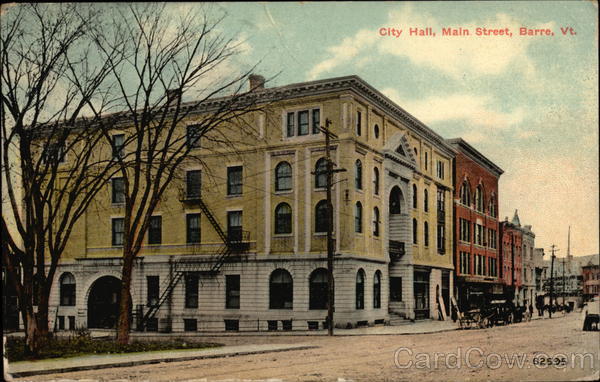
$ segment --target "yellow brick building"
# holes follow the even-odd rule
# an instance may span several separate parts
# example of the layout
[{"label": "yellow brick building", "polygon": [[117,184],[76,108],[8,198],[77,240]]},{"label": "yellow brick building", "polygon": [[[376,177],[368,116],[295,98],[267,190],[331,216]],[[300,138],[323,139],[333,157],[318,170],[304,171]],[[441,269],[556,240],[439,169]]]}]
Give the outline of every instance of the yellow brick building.
[{"label": "yellow brick building", "polygon": [[[277,100],[263,110],[245,117],[254,133],[229,128],[226,134],[236,143],[234,149],[201,144],[192,152],[203,161],[189,159],[154,213],[154,221],[134,269],[132,291],[134,320],[146,316],[145,330],[173,331],[246,330],[274,330],[323,328],[326,315],[326,241],[323,216],[325,195],[324,178],[319,172],[325,153],[324,135],[316,128],[329,119],[337,139],[332,140],[332,157],[338,168],[347,170],[336,174],[333,190],[335,251],[335,325],[345,327],[419,317],[437,318],[439,300],[448,308],[452,290],[452,166],[453,150],[441,137],[355,75],[257,90],[260,100]],[[123,213],[117,178],[98,198],[78,225],[57,276],[51,300],[56,328],[73,326],[112,327],[120,273],[120,223]],[[225,235],[238,243],[237,253],[213,272],[209,272],[225,244],[209,218],[211,214]],[[192,113],[181,130],[189,129],[200,116]],[[177,283],[171,289],[168,284],[176,279]]]}]

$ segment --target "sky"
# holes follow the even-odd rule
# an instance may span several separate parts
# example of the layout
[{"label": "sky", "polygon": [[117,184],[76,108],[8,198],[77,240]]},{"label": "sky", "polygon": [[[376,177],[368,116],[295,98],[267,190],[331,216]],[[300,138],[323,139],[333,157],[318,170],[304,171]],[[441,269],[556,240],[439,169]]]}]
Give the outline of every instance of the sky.
[{"label": "sky", "polygon": [[[567,254],[567,228],[571,225],[571,253],[576,256],[598,253],[599,228],[598,211],[598,34],[597,3],[586,1],[501,2],[408,2],[248,3],[217,4],[217,8],[228,15],[221,27],[240,42],[239,64],[248,67],[258,62],[257,72],[268,78],[274,77],[268,87],[353,74],[358,75],[445,138],[462,137],[505,171],[499,181],[500,217],[511,219],[517,208],[522,224],[532,225],[536,236],[536,246],[548,250],[551,244],[557,244],[559,257]],[[509,29],[513,36],[476,36],[476,28]],[[532,29],[550,29],[554,36],[519,36],[521,27]],[[460,28],[470,30],[471,36],[442,36],[442,28]],[[409,28],[430,28],[437,36],[409,36]],[[380,28],[403,29],[399,37],[383,36]]]}]

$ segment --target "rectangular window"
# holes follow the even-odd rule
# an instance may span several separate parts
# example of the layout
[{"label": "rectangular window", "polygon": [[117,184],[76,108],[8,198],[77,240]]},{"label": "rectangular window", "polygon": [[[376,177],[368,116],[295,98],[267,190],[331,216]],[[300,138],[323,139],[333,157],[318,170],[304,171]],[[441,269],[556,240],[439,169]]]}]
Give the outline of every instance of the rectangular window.
[{"label": "rectangular window", "polygon": [[442,254],[445,253],[445,226],[442,224],[438,224],[437,227],[437,247],[438,253]]},{"label": "rectangular window", "polygon": [[125,135],[123,134],[112,135],[112,146],[113,158],[123,158],[124,156],[124,149]]},{"label": "rectangular window", "polygon": [[308,110],[298,111],[298,136],[308,135],[309,133],[309,117]]},{"label": "rectangular window", "polygon": [[480,245],[484,245],[484,227],[481,225],[477,224],[476,243],[476,244]]},{"label": "rectangular window", "polygon": [[400,277],[390,277],[390,300],[393,301],[402,301],[402,278]]},{"label": "rectangular window", "polygon": [[317,109],[312,109],[300,110],[286,113],[285,118],[285,133],[287,137],[300,136],[305,136],[311,134],[320,134],[320,109],[316,108]]},{"label": "rectangular window", "polygon": [[242,241],[242,211],[228,211],[227,216],[228,232],[227,230],[228,239],[233,242],[238,242]]},{"label": "rectangular window", "polygon": [[186,198],[199,198],[201,190],[201,170],[192,170],[186,172]]},{"label": "rectangular window", "polygon": [[64,316],[58,316],[58,329],[61,330],[65,330],[65,321]]},{"label": "rectangular window", "polygon": [[147,319],[145,328],[147,332],[158,332],[158,317],[151,317]]},{"label": "rectangular window", "polygon": [[159,276],[147,276],[147,306],[154,306],[158,304],[159,300]]},{"label": "rectangular window", "polygon": [[42,159],[43,163],[64,163],[66,159],[65,148],[64,143],[52,143],[46,146],[46,147],[42,154]]},{"label": "rectangular window", "polygon": [[438,189],[437,192],[437,210],[440,211],[445,211],[445,193],[443,189]]},{"label": "rectangular window", "polygon": [[198,125],[188,125],[186,128],[186,142],[188,149],[200,148],[201,139],[201,133],[200,126]]},{"label": "rectangular window", "polygon": [[112,221],[112,245],[115,246],[122,246],[124,241],[124,218],[113,218]]},{"label": "rectangular window", "polygon": [[320,109],[313,109],[312,112],[312,134],[318,134],[320,131]]},{"label": "rectangular window", "polygon": [[76,329],[75,322],[75,316],[68,316],[69,328],[69,330],[74,330]]},{"label": "rectangular window", "polygon": [[465,219],[461,218],[459,218],[459,239],[462,241],[468,242],[470,239],[470,234],[469,230],[470,226],[469,222]]},{"label": "rectangular window", "polygon": [[236,166],[232,167],[227,167],[227,195],[242,195],[243,179],[243,170],[242,166]]},{"label": "rectangular window", "polygon": [[225,328],[226,331],[239,331],[239,320],[224,320]]},{"label": "rectangular window", "polygon": [[240,309],[240,275],[226,275],[226,309]]},{"label": "rectangular window", "polygon": [[201,239],[200,232],[200,213],[192,213],[190,214],[186,214],[186,220],[187,242],[189,244],[199,244]]},{"label": "rectangular window", "polygon": [[445,167],[443,162],[438,160],[437,163],[437,177],[440,179],[444,179],[445,173]]},{"label": "rectangular window", "polygon": [[198,291],[199,281],[199,277],[197,273],[185,273],[185,308],[198,308],[199,293]]},{"label": "rectangular window", "polygon": [[294,112],[291,112],[287,113],[287,121],[286,125],[287,129],[287,137],[291,137],[295,135],[295,114]]},{"label": "rectangular window", "polygon": [[113,178],[111,179],[112,187],[112,203],[115,204],[120,204],[125,203],[125,185],[124,178],[120,177],[118,178]]},{"label": "rectangular window", "polygon": [[152,216],[150,218],[148,230],[148,244],[161,244],[162,240],[162,216]]},{"label": "rectangular window", "polygon": [[497,241],[496,231],[492,229],[489,229],[489,241],[488,243],[490,248],[495,249],[497,248],[496,240]]},{"label": "rectangular window", "polygon": [[357,136],[361,136],[362,124],[362,115],[361,111],[357,111],[356,116],[356,134]]},{"label": "rectangular window", "polygon": [[468,252],[460,252],[460,273],[464,275],[469,274],[470,272],[470,266],[469,262],[470,260],[470,256]]},{"label": "rectangular window", "polygon": [[197,331],[197,319],[184,319],[184,331],[189,332],[193,332]]}]

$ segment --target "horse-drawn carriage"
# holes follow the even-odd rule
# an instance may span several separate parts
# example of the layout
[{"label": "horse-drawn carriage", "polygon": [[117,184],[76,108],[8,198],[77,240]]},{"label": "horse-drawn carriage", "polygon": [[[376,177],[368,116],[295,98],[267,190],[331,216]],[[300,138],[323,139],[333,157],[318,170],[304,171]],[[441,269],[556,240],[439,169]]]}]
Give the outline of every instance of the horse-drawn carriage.
[{"label": "horse-drawn carriage", "polygon": [[484,328],[491,327],[495,325],[506,325],[514,322],[529,321],[531,318],[529,311],[524,307],[516,307],[511,301],[501,300],[491,300],[485,305],[477,309],[471,309],[458,315],[460,328],[464,329],[469,328]]}]

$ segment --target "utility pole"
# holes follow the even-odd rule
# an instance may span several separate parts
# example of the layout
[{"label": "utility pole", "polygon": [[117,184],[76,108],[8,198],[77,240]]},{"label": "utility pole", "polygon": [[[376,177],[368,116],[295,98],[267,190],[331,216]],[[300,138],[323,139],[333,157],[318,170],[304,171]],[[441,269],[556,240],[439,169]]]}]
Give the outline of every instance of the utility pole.
[{"label": "utility pole", "polygon": [[565,303],[565,259],[563,258],[562,264],[563,262],[562,271],[562,275],[563,291],[562,295],[563,299],[563,306]]},{"label": "utility pole", "polygon": [[319,129],[325,134],[325,138],[327,171],[326,189],[327,217],[327,259],[328,281],[328,315],[327,319],[328,323],[328,335],[333,337],[333,328],[334,302],[335,290],[333,272],[334,249],[333,230],[333,207],[331,194],[331,190],[333,183],[333,173],[345,171],[345,169],[333,169],[333,164],[330,153],[330,137],[337,138],[337,136],[329,131],[329,127],[331,123],[330,119],[326,119],[325,126]]},{"label": "utility pole", "polygon": [[557,246],[553,244],[551,246],[552,255],[551,253],[551,264],[550,291],[550,301],[549,318],[552,318],[553,296],[554,289],[553,280],[553,267],[555,256],[555,251],[559,250],[554,248]]}]

